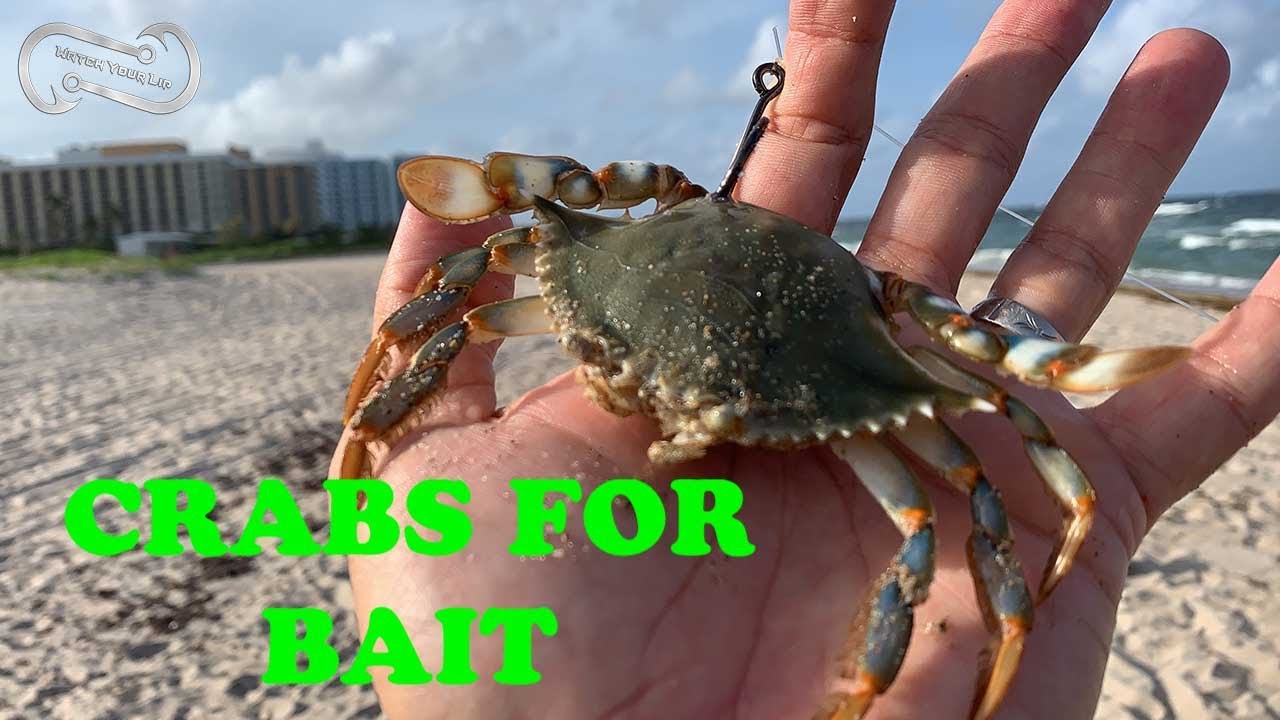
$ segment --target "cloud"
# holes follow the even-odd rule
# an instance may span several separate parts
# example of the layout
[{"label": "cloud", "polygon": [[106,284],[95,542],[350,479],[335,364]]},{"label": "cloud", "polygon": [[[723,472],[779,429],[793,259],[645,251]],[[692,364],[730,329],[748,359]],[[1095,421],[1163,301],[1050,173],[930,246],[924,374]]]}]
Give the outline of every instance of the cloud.
[{"label": "cloud", "polygon": [[776,27],[781,42],[785,45],[787,30],[786,22],[781,18],[774,16],[764,19],[758,26],[751,45],[743,60],[726,83],[727,92],[730,97],[736,99],[755,99],[756,94],[750,80],[755,69],[761,64],[776,59],[778,54],[773,33]]},{"label": "cloud", "polygon": [[505,79],[522,46],[533,41],[531,25],[522,25],[495,14],[467,19],[434,29],[430,38],[405,36],[385,29],[343,39],[335,49],[310,62],[290,53],[278,71],[254,77],[231,97],[202,104],[191,132],[197,146],[216,147],[232,142],[257,147],[297,146],[304,138],[319,138],[331,146],[360,152],[377,146],[389,134],[410,126],[454,94],[483,87],[487,81]]},{"label": "cloud", "polygon": [[1280,110],[1280,54],[1262,63],[1256,68],[1251,82],[1243,89],[1228,96],[1224,103],[1226,111],[1237,126],[1249,125],[1253,122],[1270,118]]},{"label": "cloud", "polygon": [[776,27],[780,38],[785,41],[786,26],[783,20],[772,16],[766,18],[758,24],[749,48],[735,70],[720,84],[709,83],[701,73],[687,65],[680,68],[663,86],[661,97],[665,102],[683,107],[707,106],[733,102],[753,101],[757,97],[751,81],[752,74],[758,65],[776,59],[777,53],[773,32]]},{"label": "cloud", "polygon": [[[102,17],[107,21],[102,28],[93,28],[106,33],[129,31],[138,32],[147,26],[156,22],[172,20],[176,15],[184,15],[199,6],[196,0],[167,0],[163,7],[163,12],[157,12],[157,7],[132,0],[91,0],[87,3],[66,3],[80,10],[88,10],[91,16]],[[128,41],[133,36],[123,37],[119,38]]]},{"label": "cloud", "polygon": [[1109,93],[1143,44],[1158,32],[1175,27],[1193,27],[1209,33],[1221,41],[1232,59],[1233,78],[1219,112],[1237,125],[1247,125],[1273,117],[1280,108],[1280,71],[1272,37],[1260,28],[1280,27],[1280,4],[1272,0],[1129,0],[1113,10],[1113,17],[1107,21],[1081,56],[1077,78],[1085,92],[1101,95]]},{"label": "cloud", "polygon": [[361,146],[378,133],[385,132],[403,119],[405,106],[392,100],[402,93],[414,98],[426,91],[426,84],[413,82],[413,72],[421,63],[402,51],[389,31],[345,39],[338,49],[308,66],[297,55],[288,55],[278,73],[256,77],[232,97],[206,109],[196,144],[216,146],[234,142],[256,145],[294,145],[300,138],[319,137],[339,146]]}]

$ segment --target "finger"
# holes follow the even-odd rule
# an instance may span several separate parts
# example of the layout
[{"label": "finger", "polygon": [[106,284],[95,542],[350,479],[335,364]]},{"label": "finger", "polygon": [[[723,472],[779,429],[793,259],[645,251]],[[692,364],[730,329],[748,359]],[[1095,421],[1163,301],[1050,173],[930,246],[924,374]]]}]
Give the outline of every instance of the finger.
[{"label": "finger", "polygon": [[1067,339],[1078,340],[1096,320],[1120,282],[1146,226],[1203,131],[1226,86],[1230,65],[1223,47],[1210,36],[1194,30],[1180,29],[1157,34],[1144,46],[1120,82],[1079,157],[1026,239],[1018,246],[993,284],[992,294],[1017,300],[1045,316]]},{"label": "finger", "polygon": [[786,87],[771,108],[769,127],[751,157],[738,188],[739,198],[787,215],[808,226],[829,234],[833,227],[862,160],[873,122],[876,78],[886,31],[894,4],[892,0],[792,0],[785,53]]},{"label": "finger", "polygon": [[858,256],[879,269],[890,270],[942,292],[954,292],[965,268],[1016,173],[1036,123],[1048,100],[1094,31],[1109,2],[1105,0],[1006,0],[995,14],[951,83],[923,120],[901,154],[863,240]]},{"label": "finger", "polygon": [[1246,300],[1194,343],[1194,353],[1185,364],[1146,383],[1119,392],[1090,413],[1123,456],[1145,504],[1149,524],[1200,483],[1275,418],[1280,409],[1280,312],[1280,261],[1275,263]]},{"label": "finger", "polygon": [[[378,284],[372,328],[376,329],[388,316],[410,299],[417,284],[436,261],[449,254],[481,244],[490,234],[512,226],[510,221],[505,215],[474,224],[443,224],[428,217],[409,204],[406,204]],[[477,284],[470,297],[470,306],[511,298],[515,279],[509,275],[489,274]]]}]

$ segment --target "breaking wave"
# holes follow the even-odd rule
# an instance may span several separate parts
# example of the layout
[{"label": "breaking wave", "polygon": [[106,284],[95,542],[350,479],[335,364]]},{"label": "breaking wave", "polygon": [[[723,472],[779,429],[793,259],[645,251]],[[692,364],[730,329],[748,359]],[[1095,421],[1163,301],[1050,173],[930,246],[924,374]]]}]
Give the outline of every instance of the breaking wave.
[{"label": "breaking wave", "polygon": [[1222,238],[1194,233],[1187,233],[1180,238],[1179,243],[1179,247],[1184,250],[1194,250],[1212,247],[1218,247],[1226,244],[1226,240]]},{"label": "breaking wave", "polygon": [[1206,201],[1200,201],[1198,202],[1169,202],[1161,204],[1156,210],[1154,214],[1156,217],[1169,216],[1177,216],[1188,215],[1198,213],[1208,208],[1210,204]]},{"label": "breaking wave", "polygon": [[1141,268],[1131,271],[1137,276],[1166,290],[1211,294],[1236,299],[1243,298],[1253,289],[1257,281],[1250,278],[1229,276],[1186,270],[1173,270],[1161,268]]},{"label": "breaking wave", "polygon": [[1222,231],[1224,235],[1260,235],[1275,234],[1280,235],[1280,219],[1270,218],[1245,218],[1233,222],[1226,226]]}]

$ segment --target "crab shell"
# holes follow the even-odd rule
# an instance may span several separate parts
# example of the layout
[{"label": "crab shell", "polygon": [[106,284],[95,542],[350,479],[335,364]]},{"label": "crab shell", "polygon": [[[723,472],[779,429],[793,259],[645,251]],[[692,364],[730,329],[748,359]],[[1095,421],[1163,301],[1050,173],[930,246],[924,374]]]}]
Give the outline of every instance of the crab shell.
[{"label": "crab shell", "polygon": [[932,416],[935,406],[972,407],[974,399],[938,383],[892,339],[886,314],[861,263],[831,238],[764,208],[708,197],[694,199],[638,221],[612,219],[574,211],[540,199],[535,202],[538,247],[536,274],[562,346],[583,363],[579,372],[591,398],[616,414],[639,412],[655,418],[669,441],[650,450],[654,460],[673,462],[700,456],[706,447],[724,441],[789,449],[827,441],[830,437],[903,425],[913,411]]}]

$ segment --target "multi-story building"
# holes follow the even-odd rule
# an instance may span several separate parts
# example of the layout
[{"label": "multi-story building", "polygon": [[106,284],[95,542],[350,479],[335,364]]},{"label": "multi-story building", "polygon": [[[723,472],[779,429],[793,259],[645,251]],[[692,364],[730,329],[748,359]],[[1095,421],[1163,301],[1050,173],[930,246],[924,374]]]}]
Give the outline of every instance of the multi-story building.
[{"label": "multi-story building", "polygon": [[119,235],[138,232],[181,232],[218,238],[312,231],[327,224],[347,231],[395,224],[403,203],[390,169],[384,160],[347,158],[328,152],[315,140],[300,150],[269,153],[263,161],[255,161],[247,150],[231,146],[225,153],[191,154],[181,142],[161,141],[67,148],[59,151],[54,162],[13,164],[0,161],[0,248],[25,250],[76,245],[108,245]]},{"label": "multi-story building", "polygon": [[54,163],[0,165],[0,247],[26,249],[84,244],[106,244],[117,235],[137,231],[179,231],[199,234],[214,232],[225,223],[243,216],[243,202],[236,174],[251,165],[247,155],[237,152],[192,155],[178,142],[109,145],[85,148],[73,147],[60,151]]},{"label": "multi-story building", "polygon": [[392,155],[390,168],[391,174],[391,181],[393,189],[393,203],[395,214],[397,221],[407,201],[399,185],[397,174],[398,169],[404,162],[420,156],[426,153],[402,154]]},{"label": "multi-story building", "polygon": [[398,212],[395,208],[395,188],[385,160],[362,158],[348,158],[326,150],[319,140],[311,140],[301,149],[269,151],[266,156],[270,161],[304,163],[312,168],[315,180],[314,189],[317,223],[337,227],[348,231],[366,227],[376,227],[394,224],[398,218]]},{"label": "multi-story building", "polygon": [[394,224],[396,217],[393,213],[393,189],[386,161],[372,159],[329,159],[314,161],[317,200],[321,221],[348,230],[366,227]]},{"label": "multi-story building", "polygon": [[251,236],[274,232],[289,234],[313,230],[317,224],[317,212],[314,169],[307,164],[291,163],[254,163],[236,170],[238,194],[242,201],[240,216],[245,234]]}]

